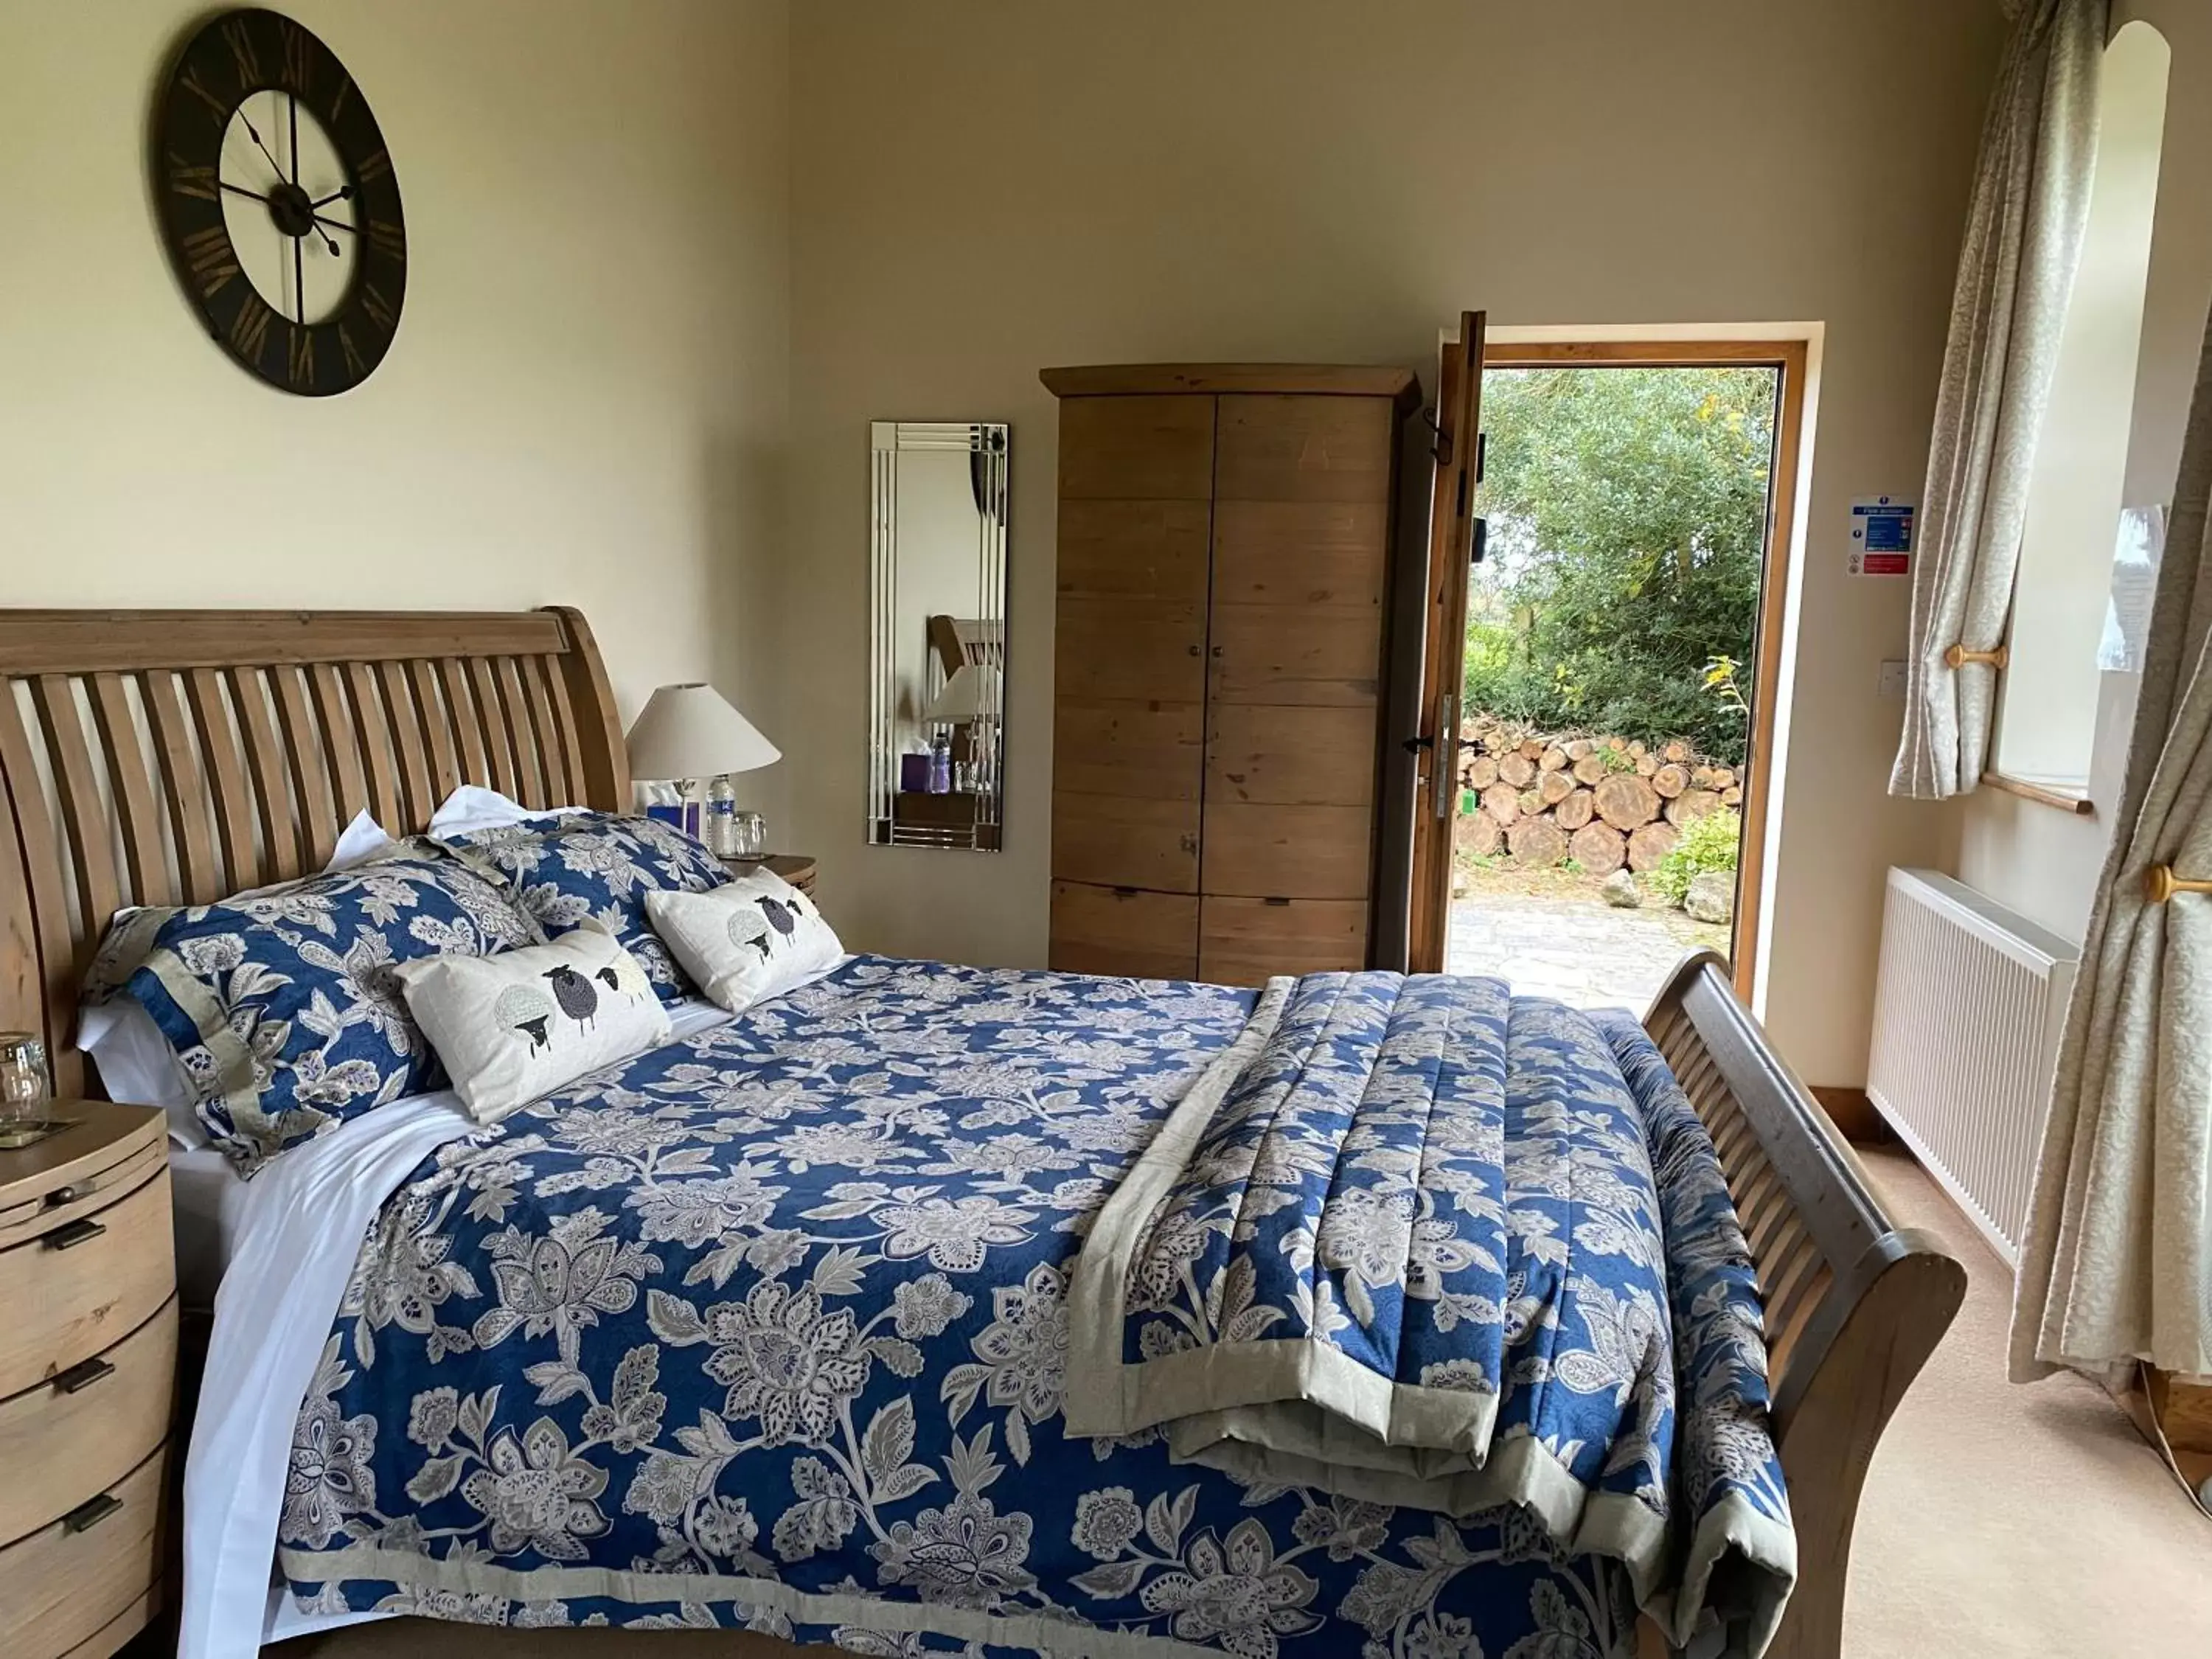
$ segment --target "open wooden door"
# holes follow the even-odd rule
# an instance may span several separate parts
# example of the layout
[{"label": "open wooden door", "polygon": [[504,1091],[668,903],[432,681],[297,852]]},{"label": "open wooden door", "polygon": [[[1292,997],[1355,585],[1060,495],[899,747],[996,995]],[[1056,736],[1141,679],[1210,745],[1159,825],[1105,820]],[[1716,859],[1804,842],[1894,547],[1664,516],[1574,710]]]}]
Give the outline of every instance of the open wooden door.
[{"label": "open wooden door", "polygon": [[1470,563],[1474,550],[1475,501],[1481,475],[1480,405],[1486,317],[1480,311],[1462,313],[1458,337],[1441,349],[1437,401],[1437,442],[1430,513],[1419,735],[1414,739],[1417,762],[1407,962],[1412,972],[1440,972],[1444,967],[1451,879],[1461,697],[1463,676]]}]

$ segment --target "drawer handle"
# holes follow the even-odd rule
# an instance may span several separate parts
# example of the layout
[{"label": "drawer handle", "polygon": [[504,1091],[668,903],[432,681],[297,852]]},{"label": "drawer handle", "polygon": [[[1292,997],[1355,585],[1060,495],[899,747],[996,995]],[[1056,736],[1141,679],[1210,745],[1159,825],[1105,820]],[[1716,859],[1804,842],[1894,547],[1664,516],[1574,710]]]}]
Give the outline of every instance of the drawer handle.
[{"label": "drawer handle", "polygon": [[83,1361],[58,1374],[52,1381],[56,1393],[64,1395],[73,1395],[114,1373],[116,1368],[113,1364],[100,1358],[93,1358]]},{"label": "drawer handle", "polygon": [[69,1512],[64,1518],[64,1529],[72,1534],[80,1534],[88,1530],[125,1507],[123,1501],[110,1493],[102,1493]]},{"label": "drawer handle", "polygon": [[44,1242],[47,1248],[57,1250],[68,1249],[104,1235],[106,1230],[104,1224],[88,1218],[79,1218],[55,1229],[45,1236]]},{"label": "drawer handle", "polygon": [[49,1208],[58,1208],[92,1195],[98,1189],[93,1184],[80,1185],[71,1184],[58,1188],[47,1195],[45,1201]]},{"label": "drawer handle", "polygon": [[1270,896],[1264,898],[1262,902],[1267,905],[1288,908],[1293,901],[1286,896]]}]

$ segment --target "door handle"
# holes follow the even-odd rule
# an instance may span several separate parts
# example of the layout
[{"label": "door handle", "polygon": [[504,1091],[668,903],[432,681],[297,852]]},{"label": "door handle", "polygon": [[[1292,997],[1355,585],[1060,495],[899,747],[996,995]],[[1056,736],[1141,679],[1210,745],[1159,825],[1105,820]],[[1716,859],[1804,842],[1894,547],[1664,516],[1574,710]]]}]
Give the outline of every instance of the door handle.
[{"label": "door handle", "polygon": [[1437,820],[1448,820],[1451,813],[1455,768],[1450,762],[1456,750],[1456,730],[1457,696],[1450,690],[1439,693],[1436,728],[1433,744],[1436,752],[1430,765],[1433,814]]}]

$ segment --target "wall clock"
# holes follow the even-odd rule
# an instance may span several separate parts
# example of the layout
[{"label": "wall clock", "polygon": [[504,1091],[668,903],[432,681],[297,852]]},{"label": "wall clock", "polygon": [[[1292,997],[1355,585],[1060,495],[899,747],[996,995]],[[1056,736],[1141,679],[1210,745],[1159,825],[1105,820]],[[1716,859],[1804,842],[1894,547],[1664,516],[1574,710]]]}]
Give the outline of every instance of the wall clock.
[{"label": "wall clock", "polygon": [[155,161],[165,239],[179,278],[213,337],[238,362],[275,387],[302,396],[347,392],[373,373],[392,343],[404,295],[408,250],[399,191],[383,136],[362,91],[327,46],[300,24],[268,9],[249,9],[217,15],[186,42],[166,86],[155,118]]}]

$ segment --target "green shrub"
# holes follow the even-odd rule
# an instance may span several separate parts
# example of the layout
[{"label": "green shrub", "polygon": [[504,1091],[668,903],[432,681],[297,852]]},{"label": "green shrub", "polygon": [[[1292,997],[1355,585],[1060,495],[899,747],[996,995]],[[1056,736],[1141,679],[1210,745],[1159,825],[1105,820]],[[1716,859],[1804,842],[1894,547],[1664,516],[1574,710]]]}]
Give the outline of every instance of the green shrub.
[{"label": "green shrub", "polygon": [[1489,559],[1474,573],[1464,663],[1466,704],[1547,730],[1578,727],[1657,742],[1678,737],[1730,765],[1741,763],[1772,450],[1775,376],[1771,368],[1505,368],[1485,374],[1483,394],[1488,462],[1480,508],[1489,519]]},{"label": "green shrub", "polygon": [[1737,866],[1741,819],[1735,811],[1721,807],[1691,824],[1648,878],[1650,888],[1673,906],[1682,903],[1694,876],[1711,871],[1734,872]]}]

